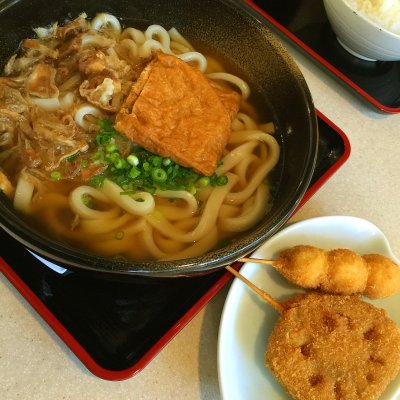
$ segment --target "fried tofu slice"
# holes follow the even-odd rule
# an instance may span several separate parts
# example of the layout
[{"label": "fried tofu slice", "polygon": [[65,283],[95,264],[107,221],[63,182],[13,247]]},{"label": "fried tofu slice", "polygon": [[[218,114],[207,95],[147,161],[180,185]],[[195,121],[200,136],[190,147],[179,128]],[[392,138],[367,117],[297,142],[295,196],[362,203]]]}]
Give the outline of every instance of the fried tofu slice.
[{"label": "fried tofu slice", "polygon": [[240,95],[236,92],[214,80],[208,80],[211,86],[214,90],[221,101],[224,107],[228,112],[232,122],[237,114],[239,109]]},{"label": "fried tofu slice", "polygon": [[116,129],[131,140],[149,151],[171,159],[180,165],[192,168],[203,175],[213,175],[231,133],[231,122],[239,110],[240,95],[232,90],[210,82],[202,73],[177,57],[159,52],[157,52],[136,81],[116,118]]}]

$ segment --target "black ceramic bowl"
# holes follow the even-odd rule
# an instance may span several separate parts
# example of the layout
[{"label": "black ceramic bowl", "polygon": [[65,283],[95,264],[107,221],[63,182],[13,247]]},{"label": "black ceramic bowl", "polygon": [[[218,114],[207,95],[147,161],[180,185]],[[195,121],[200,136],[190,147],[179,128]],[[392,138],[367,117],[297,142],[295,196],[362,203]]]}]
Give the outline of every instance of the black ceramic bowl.
[{"label": "black ceramic bowl", "polygon": [[108,12],[120,18],[125,25],[143,27],[157,22],[166,28],[175,27],[200,50],[205,49],[228,63],[232,72],[242,77],[250,83],[252,95],[267,115],[272,117],[278,129],[278,139],[281,145],[281,158],[275,172],[278,185],[273,206],[265,218],[250,230],[225,247],[211,252],[201,257],[168,262],[144,262],[136,263],[95,256],[51,239],[34,230],[14,210],[7,198],[1,193],[0,206],[0,224],[3,229],[27,247],[44,257],[69,269],[105,273],[154,277],[167,277],[198,274],[212,271],[231,263],[252,251],[280,228],[293,212],[305,193],[313,173],[317,153],[318,137],[316,115],[308,88],[295,63],[270,32],[266,23],[244,1],[222,0],[118,0],[55,0],[50,3],[46,0],[3,0],[0,4],[0,63],[2,67],[24,38],[33,36],[32,27],[46,26],[55,21],[62,23],[84,11],[91,17],[100,12]]}]

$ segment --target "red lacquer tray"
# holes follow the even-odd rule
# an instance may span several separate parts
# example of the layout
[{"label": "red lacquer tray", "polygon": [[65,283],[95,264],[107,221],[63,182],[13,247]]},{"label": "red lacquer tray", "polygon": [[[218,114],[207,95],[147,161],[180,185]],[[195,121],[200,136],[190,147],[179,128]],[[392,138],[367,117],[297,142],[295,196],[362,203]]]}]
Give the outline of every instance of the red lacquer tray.
[{"label": "red lacquer tray", "polygon": [[[199,277],[147,281],[126,282],[97,279],[67,270],[61,275],[43,264],[21,245],[4,232],[0,230],[0,240],[2,244],[0,262],[0,270],[55,332],[94,375],[107,380],[122,380],[133,376],[145,367],[150,361],[219,291],[231,278],[231,274],[223,270]],[[319,150],[316,168],[310,186],[299,207],[306,202],[347,159],[350,153],[350,144],[345,134],[323,115],[318,112],[319,133]]]},{"label": "red lacquer tray", "polygon": [[305,53],[352,91],[359,96],[375,109],[388,113],[400,113],[400,61],[392,62],[377,61],[373,62],[360,59],[350,54],[340,45],[335,36],[328,21],[322,0],[288,0],[284,1],[268,0],[245,0],[249,5],[260,15],[270,23],[272,29],[280,35],[288,38],[298,45]]}]

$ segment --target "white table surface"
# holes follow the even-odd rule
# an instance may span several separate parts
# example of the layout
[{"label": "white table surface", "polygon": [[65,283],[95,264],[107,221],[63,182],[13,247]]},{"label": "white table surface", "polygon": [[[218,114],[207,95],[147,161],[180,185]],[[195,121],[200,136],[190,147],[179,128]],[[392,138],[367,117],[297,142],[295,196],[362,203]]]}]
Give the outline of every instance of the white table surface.
[{"label": "white table surface", "polygon": [[[5,278],[1,274],[0,279],[0,399],[44,399],[95,399],[114,400],[165,399],[220,400],[217,370],[217,344],[220,316],[229,285],[224,288],[151,362],[142,372],[129,380],[113,382],[101,380],[90,373]],[[307,58],[289,43],[284,43],[297,62],[310,88],[316,107],[344,131],[350,140],[352,148],[350,158],[303,207],[291,221],[326,215],[351,215],[367,219],[377,225],[387,236],[396,255],[400,256],[399,214],[400,182],[399,148],[400,142],[400,114],[382,114],[363,102],[347,88],[340,84]]]}]

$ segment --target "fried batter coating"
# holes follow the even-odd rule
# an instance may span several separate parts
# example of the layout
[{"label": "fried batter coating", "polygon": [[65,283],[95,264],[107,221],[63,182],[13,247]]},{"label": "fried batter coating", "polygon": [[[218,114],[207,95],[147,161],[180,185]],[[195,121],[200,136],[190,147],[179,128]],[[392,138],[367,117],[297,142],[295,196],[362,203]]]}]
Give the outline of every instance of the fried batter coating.
[{"label": "fried batter coating", "polygon": [[325,277],[322,281],[320,287],[322,291],[329,293],[337,293],[349,295],[350,294],[363,293],[366,287],[368,276],[368,269],[364,260],[358,255],[352,251],[347,249],[335,249],[327,252],[326,253],[328,268]]},{"label": "fried batter coating", "polygon": [[381,298],[389,296],[400,290],[400,268],[392,261],[383,255],[371,254],[361,256],[348,249],[336,249],[328,251],[312,246],[304,245],[298,245],[281,252],[279,259],[271,263],[286,279],[299,286],[310,289],[319,289],[326,293],[349,295],[360,293],[372,298]]},{"label": "fried batter coating", "polygon": [[300,245],[302,246],[296,246],[280,253],[280,261],[276,268],[290,281],[306,288],[316,288],[320,286],[322,280],[326,274],[328,267],[325,251],[316,247]]},{"label": "fried batter coating", "polygon": [[400,331],[395,322],[390,319],[385,311],[363,301],[357,296],[330,295],[313,292],[295,297],[284,303],[286,308],[277,323],[268,341],[265,360],[267,366],[292,397],[296,400],[371,400],[378,399],[388,385],[396,376],[400,369]]},{"label": "fried batter coating", "polygon": [[364,294],[372,299],[386,297],[400,290],[400,277],[399,268],[393,261],[386,257],[375,254],[367,254],[362,257],[366,262],[369,273],[367,284]]}]

